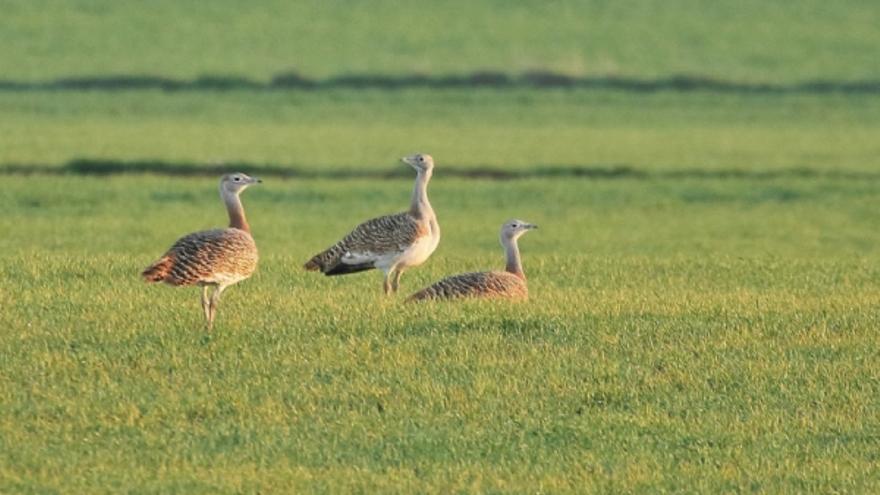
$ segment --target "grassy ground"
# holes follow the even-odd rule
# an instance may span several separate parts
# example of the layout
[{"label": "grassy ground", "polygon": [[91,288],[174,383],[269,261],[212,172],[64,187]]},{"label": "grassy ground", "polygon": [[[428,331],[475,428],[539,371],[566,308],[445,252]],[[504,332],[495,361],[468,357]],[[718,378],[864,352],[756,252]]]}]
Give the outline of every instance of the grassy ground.
[{"label": "grassy ground", "polygon": [[718,94],[713,92],[632,94],[610,91],[512,91],[414,90],[409,91],[247,92],[191,92],[52,93],[0,94],[0,164],[45,164],[56,166],[73,159],[139,160],[144,159],[202,164],[230,161],[273,164],[309,171],[348,170],[374,171],[401,170],[395,158],[415,150],[430,150],[442,167],[524,171],[576,166],[601,167],[626,166],[647,172],[692,169],[712,172],[722,170],[767,171],[796,168],[843,171],[875,171],[880,165],[880,98],[861,95]]},{"label": "grassy ground", "polygon": [[[880,492],[880,370],[877,366],[880,114],[877,92],[880,9],[871,1],[464,2],[417,3],[132,1],[4,1],[0,20],[0,339],[0,493],[481,492]],[[441,246],[427,264],[403,275],[404,294],[448,274],[503,265],[497,234],[501,221],[516,216],[542,226],[521,241],[533,299],[521,305],[470,302],[408,306],[382,296],[378,272],[332,279],[301,271],[301,263],[367,217],[400,210],[412,184],[397,156],[418,150],[434,153],[438,166],[430,191],[444,231]],[[214,173],[198,178],[213,163],[275,171],[244,198],[262,257],[256,276],[225,293],[214,334],[203,333],[197,291],[143,285],[137,274],[183,233],[224,224]],[[146,76],[196,82],[208,74],[261,83],[290,70],[321,80],[350,74],[441,77],[487,71],[516,74],[535,69],[588,78],[609,76],[656,82],[682,75],[734,83],[708,92],[684,85],[674,91],[500,88],[284,90],[260,84],[224,91],[193,83],[185,91],[74,89],[50,82],[79,77]],[[155,163],[155,175],[83,176],[76,160],[100,160],[112,172],[132,171],[131,162]],[[511,172],[525,179],[508,181],[464,178],[472,172]]]},{"label": "grassy ground", "polygon": [[444,178],[440,168],[431,189],[445,234],[439,250],[426,265],[403,276],[405,293],[448,273],[501,266],[497,229],[502,220],[515,215],[542,225],[521,241],[533,296],[529,304],[431,304],[408,307],[382,297],[378,273],[333,280],[300,271],[301,262],[344,232],[355,219],[394,210],[406,201],[410,181],[271,181],[246,193],[245,201],[263,257],[257,275],[227,292],[213,336],[201,332],[196,290],[143,286],[136,274],[181,233],[224,222],[213,180],[151,177],[5,177],[2,207],[0,340],[0,492],[123,491],[137,487],[148,492],[319,491],[654,491],[877,491],[877,434],[880,387],[875,333],[880,299],[876,256],[878,181],[837,179],[667,179],[479,181]]},{"label": "grassy ground", "polygon": [[193,1],[18,0],[5,2],[0,31],[5,42],[0,48],[0,71],[4,78],[31,80],[82,75],[137,74],[183,77],[213,74],[246,76],[263,79],[292,68],[316,77],[355,72],[378,74],[450,73],[489,69],[511,72],[534,69],[548,69],[576,75],[618,75],[651,78],[683,73],[747,81],[786,82],[817,78],[834,80],[875,79],[880,76],[876,62],[880,43],[880,8],[871,0],[842,0],[832,4],[819,0],[781,1],[727,0],[708,3],[697,0],[511,2],[451,0],[440,3],[377,1],[361,4],[343,1],[295,2],[265,0],[246,5],[228,0],[206,3]]}]

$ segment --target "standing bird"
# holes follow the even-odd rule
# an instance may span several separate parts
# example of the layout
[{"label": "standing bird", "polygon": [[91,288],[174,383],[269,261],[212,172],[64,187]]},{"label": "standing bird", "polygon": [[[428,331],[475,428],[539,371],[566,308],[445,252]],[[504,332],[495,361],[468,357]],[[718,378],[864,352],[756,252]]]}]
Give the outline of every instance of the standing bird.
[{"label": "standing bird", "polygon": [[506,271],[475,272],[457,275],[446,278],[408,297],[407,302],[431,299],[451,299],[468,297],[481,298],[494,298],[527,299],[528,295],[526,280],[523,270],[517,241],[519,237],[530,230],[539,228],[537,226],[520,220],[510,220],[502,225],[500,236],[500,240],[506,254]]},{"label": "standing bird", "polygon": [[[208,330],[211,331],[220,296],[226,288],[251,276],[258,262],[258,252],[250,231],[239,196],[247,187],[263,181],[240,173],[235,173],[222,176],[219,188],[221,197],[227,208],[230,223],[228,228],[207,230],[193,233],[180,238],[163,256],[143,271],[142,275],[147,282],[162,282],[176,286],[199,285],[202,289],[201,302]],[[213,287],[213,291],[209,298],[209,287]]]},{"label": "standing bird", "polygon": [[434,166],[433,158],[426,154],[415,154],[401,159],[418,171],[409,211],[375,218],[359,225],[335,245],[316,255],[305,264],[304,268],[309,271],[320,271],[328,276],[352,273],[377,268],[384,272],[384,290],[387,295],[398,290],[400,276],[406,269],[422,264],[437,248],[440,238],[440,229],[433,209],[428,199],[427,188]]}]

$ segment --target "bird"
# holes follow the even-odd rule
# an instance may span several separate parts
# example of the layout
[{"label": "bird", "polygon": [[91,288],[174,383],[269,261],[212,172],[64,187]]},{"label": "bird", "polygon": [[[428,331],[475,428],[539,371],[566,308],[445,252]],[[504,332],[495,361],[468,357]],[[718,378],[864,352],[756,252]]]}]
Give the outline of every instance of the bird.
[{"label": "bird", "polygon": [[377,268],[384,272],[383,288],[386,295],[397,292],[401,275],[406,269],[423,264],[436,249],[440,240],[440,228],[434,211],[428,199],[427,187],[433,173],[434,161],[430,155],[418,153],[400,159],[415,169],[417,173],[409,211],[373,218],[357,226],[339,242],[311,258],[303,267],[309,271],[319,271],[328,276],[343,275]]},{"label": "bird", "polygon": [[262,181],[241,172],[222,175],[219,186],[220,196],[227,209],[230,227],[194,232],[178,239],[166,253],[143,271],[142,276],[147,283],[163,282],[173,286],[201,286],[201,302],[208,332],[212,329],[220,296],[226,288],[250,277],[255,270],[258,262],[258,252],[239,196],[247,188]]},{"label": "bird", "polygon": [[502,225],[500,233],[500,240],[506,254],[506,267],[504,271],[472,272],[451,276],[441,280],[430,286],[411,295],[406,302],[410,302],[434,299],[441,300],[463,298],[503,298],[524,300],[528,298],[528,292],[526,279],[522,266],[518,244],[519,237],[539,226],[520,220],[514,219],[506,222]]}]

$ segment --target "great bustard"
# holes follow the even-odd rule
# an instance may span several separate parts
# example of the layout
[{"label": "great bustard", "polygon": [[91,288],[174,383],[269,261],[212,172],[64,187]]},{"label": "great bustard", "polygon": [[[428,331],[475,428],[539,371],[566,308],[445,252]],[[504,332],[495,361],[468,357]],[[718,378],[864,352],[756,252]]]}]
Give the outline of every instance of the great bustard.
[{"label": "great bustard", "polygon": [[484,298],[496,298],[528,299],[527,281],[523,271],[517,240],[527,231],[538,228],[537,226],[520,220],[510,220],[502,225],[500,239],[506,254],[506,271],[498,271],[467,273],[448,277],[410,296],[406,301],[415,301],[429,299],[449,299],[469,297]]},{"label": "great bustard", "polygon": [[418,171],[409,211],[371,219],[359,225],[339,242],[315,256],[304,265],[305,270],[315,271],[319,270],[328,276],[352,273],[377,268],[384,272],[384,290],[386,294],[397,291],[401,275],[406,269],[422,264],[437,248],[440,238],[440,229],[434,212],[428,199],[427,188],[434,166],[433,158],[426,154],[415,154],[401,159]]},{"label": "great bustard", "polygon": [[[200,285],[202,289],[201,302],[208,330],[211,330],[220,296],[227,287],[248,278],[255,270],[258,260],[258,252],[250,231],[239,196],[247,187],[263,181],[240,173],[223,175],[219,187],[221,197],[226,206],[229,217],[229,228],[200,231],[182,237],[159,259],[143,271],[142,275],[147,282],[162,282],[176,286]],[[209,287],[213,287],[212,295],[208,295]]]}]

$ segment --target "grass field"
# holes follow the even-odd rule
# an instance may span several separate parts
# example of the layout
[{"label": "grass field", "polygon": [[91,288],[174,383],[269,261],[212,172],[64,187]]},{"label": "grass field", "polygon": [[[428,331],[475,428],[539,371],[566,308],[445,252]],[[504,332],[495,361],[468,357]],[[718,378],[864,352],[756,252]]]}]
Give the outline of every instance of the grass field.
[{"label": "grass field", "polygon": [[440,168],[432,191],[444,230],[444,243],[429,263],[403,277],[405,292],[455,271],[501,266],[496,224],[514,214],[542,225],[521,242],[533,297],[528,304],[405,305],[382,298],[378,273],[332,280],[301,271],[301,262],[350,226],[349,211],[362,216],[392,210],[406,200],[409,181],[270,181],[247,192],[246,201],[263,258],[257,276],[227,292],[214,335],[202,333],[196,291],[143,286],[136,273],[182,232],[218,225],[225,219],[211,180],[140,176],[116,178],[7,178],[3,201],[2,365],[2,491],[115,491],[138,487],[146,491],[432,491],[626,491],[631,490],[876,491],[879,378],[876,339],[880,290],[874,246],[878,243],[878,181],[810,180],[737,180],[475,181],[443,178]]},{"label": "grass field", "polygon": [[344,73],[400,74],[469,72],[476,70],[517,71],[543,69],[578,75],[618,75],[651,78],[679,74],[693,74],[735,80],[785,82],[813,79],[844,80],[880,78],[876,62],[880,43],[880,10],[872,0],[839,0],[832,5],[820,0],[779,1],[727,0],[708,3],[697,0],[511,2],[450,0],[441,3],[377,1],[361,4],[344,1],[287,2],[282,0],[262,0],[245,7],[232,0],[212,2],[183,1],[119,2],[108,0],[31,0],[5,2],[0,28],[6,41],[0,49],[0,71],[3,77],[28,80],[72,76],[116,74],[150,74],[190,78],[208,74],[247,76],[263,80],[292,69],[317,78]]},{"label": "grass field", "polygon": [[305,171],[403,171],[396,158],[416,150],[431,150],[441,167],[465,170],[539,171],[555,168],[625,166],[644,171],[703,170],[774,171],[797,168],[843,172],[877,171],[880,163],[880,98],[861,95],[727,95],[708,92],[682,94],[674,92],[635,95],[611,91],[440,91],[416,90],[408,91],[357,91],[253,93],[164,93],[160,92],[0,94],[0,167],[11,164],[60,166],[77,157],[120,161],[150,159],[171,163],[200,164],[239,162],[268,164]]},{"label": "grass field", "polygon": [[[729,2],[390,2],[115,2],[6,1],[0,21],[0,406],[0,493],[498,493],[654,493],[658,492],[873,493],[880,491],[880,351],[876,331],[880,323],[880,91],[880,9],[869,1]],[[197,290],[144,285],[137,274],[183,233],[225,224],[215,171],[230,168],[266,172],[265,183],[243,197],[262,258],[256,275],[225,293],[213,334],[203,332]],[[411,172],[397,157],[416,151],[432,152],[438,162],[430,192],[444,234],[439,249],[425,265],[404,274],[400,297],[384,298],[379,272],[331,279],[301,270],[302,263],[365,218],[404,209],[412,186]],[[390,78],[421,74],[438,78],[492,71],[514,76],[533,69],[571,76],[656,82],[683,75],[730,83],[658,90],[622,85],[597,88],[497,87],[278,88],[264,82],[289,71],[323,82],[353,74]],[[512,216],[541,225],[520,241],[532,299],[526,303],[401,304],[404,296],[450,273],[503,267],[497,229]],[[55,81],[141,76],[193,83],[182,90],[95,87],[87,92]],[[197,83],[207,75],[243,82],[226,91]]]}]

